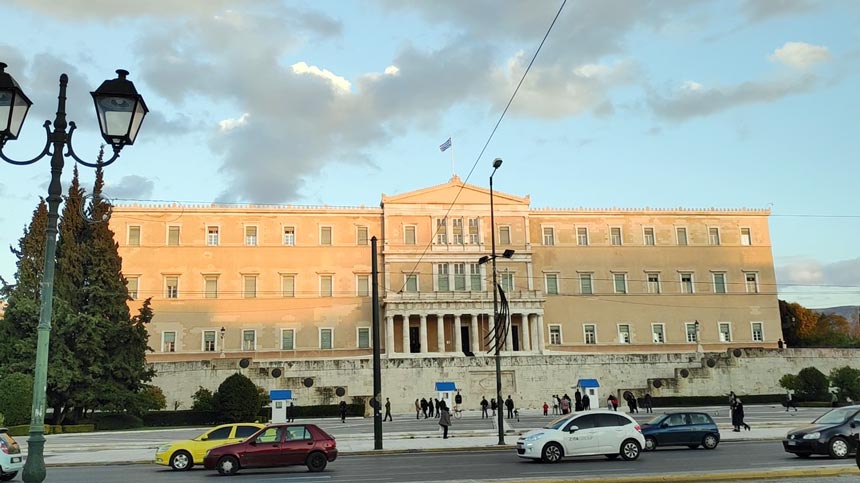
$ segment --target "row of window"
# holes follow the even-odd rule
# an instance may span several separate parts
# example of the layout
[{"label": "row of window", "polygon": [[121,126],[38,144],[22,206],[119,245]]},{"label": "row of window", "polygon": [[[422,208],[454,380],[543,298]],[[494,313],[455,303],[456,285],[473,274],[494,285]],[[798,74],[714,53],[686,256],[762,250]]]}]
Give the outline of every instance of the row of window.
[{"label": "row of window", "polygon": [[[577,246],[589,246],[591,243],[588,227],[575,227]],[[543,227],[542,231],[543,237],[543,246],[556,246],[556,227]],[[646,246],[656,246],[655,227],[643,227],[642,244]],[[717,246],[722,245],[720,227],[708,227],[708,245]],[[622,227],[610,227],[610,246],[623,246]],[[688,246],[688,241],[687,227],[675,227],[675,244],[679,246]],[[750,246],[752,242],[751,229],[743,226],[740,230],[740,242],[742,246]],[[500,245],[510,244],[510,227],[500,227]]]},{"label": "row of window", "polygon": [[[220,338],[220,346],[216,330],[204,330],[201,335],[201,352],[216,352],[232,349],[224,347],[223,332]],[[254,351],[258,350],[257,330],[253,329],[243,329],[241,333],[241,346],[235,349],[243,351]],[[178,335],[176,331],[162,331],[161,352],[169,353],[176,352],[178,344]],[[306,349],[321,349],[328,350],[333,348],[334,328],[318,328],[318,347]],[[295,335],[297,329],[280,329],[280,342],[277,350],[296,350]],[[356,327],[356,347],[360,349],[370,349],[370,327]]]},{"label": "row of window", "polygon": [[[255,225],[244,225],[244,246],[257,246],[259,242],[259,227]],[[221,227],[216,225],[206,225],[206,245],[211,246],[219,246],[221,242]],[[181,226],[172,225],[167,227],[167,233],[166,242],[167,246],[181,246]],[[141,246],[141,225],[129,225],[128,229],[127,246]],[[284,246],[296,246],[296,226],[282,226],[282,242]],[[319,231],[319,245],[324,246],[331,246],[333,237],[333,226],[320,226]],[[356,245],[369,245],[369,230],[367,226],[356,226]]]},{"label": "row of window", "polygon": [[[655,294],[664,293],[664,285],[660,272],[645,272],[644,293]],[[678,293],[687,294],[696,293],[695,272],[678,271]],[[728,293],[728,273],[711,271],[711,289],[708,293],[723,294]],[[617,294],[625,294],[630,293],[628,276],[628,272],[611,272],[613,292]],[[560,295],[560,277],[558,273],[544,273],[545,283],[545,294],[550,295]],[[587,295],[594,294],[594,284],[593,273],[578,273],[579,294]],[[743,272],[744,285],[747,293],[760,293],[758,274],[754,272]],[[502,272],[502,289],[513,290],[513,279],[512,274]]]},{"label": "row of window", "polygon": [[[219,288],[221,275],[203,275],[203,289],[202,298],[216,299],[222,295]],[[257,298],[260,293],[258,291],[259,275],[242,275],[242,298]],[[166,275],[164,279],[164,297],[168,299],[180,299],[180,275]],[[281,297],[296,297],[296,274],[281,274],[280,278],[281,284],[278,294]],[[321,297],[333,297],[334,275],[318,275],[319,285],[317,294]],[[370,275],[356,275],[355,296],[362,297],[370,297]],[[127,276],[127,286],[129,294],[132,299],[139,299],[140,276]]]},{"label": "row of window", "polygon": [[[694,343],[699,342],[699,322],[685,322],[683,334],[678,334],[684,338],[677,341],[668,339],[664,323],[651,323],[651,343],[659,344],[679,342]],[[623,344],[632,344],[631,324],[617,324],[617,338],[611,342]],[[585,344],[592,345],[598,344],[597,324],[587,323],[582,325],[583,331],[583,340]],[[732,322],[718,322],[719,342],[729,343],[733,341],[732,328]],[[558,324],[549,324],[549,344],[554,345],[563,345],[562,325]],[[764,342],[763,322],[750,322],[751,335],[754,342]]]}]

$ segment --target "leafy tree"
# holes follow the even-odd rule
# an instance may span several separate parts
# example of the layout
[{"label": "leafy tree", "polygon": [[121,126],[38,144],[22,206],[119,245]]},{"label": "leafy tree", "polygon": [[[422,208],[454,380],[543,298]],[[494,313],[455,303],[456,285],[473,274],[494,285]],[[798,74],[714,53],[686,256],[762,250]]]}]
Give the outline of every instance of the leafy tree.
[{"label": "leafy tree", "polygon": [[0,412],[5,418],[7,424],[12,425],[18,425],[30,423],[30,414],[33,392],[33,378],[29,375],[18,373],[13,373],[0,378]]},{"label": "leafy tree", "polygon": [[141,417],[150,411],[165,409],[167,405],[166,398],[161,388],[153,385],[144,385],[141,390],[129,402],[126,408],[129,413],[136,416]]},{"label": "leafy tree", "polygon": [[789,391],[794,391],[795,393],[798,389],[798,376],[793,374],[785,374],[779,381],[780,386],[784,388]]},{"label": "leafy tree", "polygon": [[801,370],[797,376],[797,387],[796,391],[799,398],[807,401],[826,400],[828,395],[829,382],[827,376],[815,367],[808,367]]},{"label": "leafy tree", "polygon": [[260,407],[258,388],[250,379],[240,373],[236,373],[228,377],[219,387],[214,397],[215,410],[219,413],[219,419],[224,422],[243,422],[254,421],[259,413]]},{"label": "leafy tree", "polygon": [[779,305],[784,339],[789,347],[857,347],[860,343],[852,333],[851,326],[847,319],[837,314],[824,314],[806,308],[796,303],[790,303],[780,300]]},{"label": "leafy tree", "polygon": [[213,399],[213,395],[211,391],[201,386],[199,386],[197,391],[192,396],[192,410],[199,411],[214,411]]},{"label": "leafy tree", "polygon": [[849,399],[856,401],[860,400],[860,370],[845,365],[844,367],[833,369],[830,374],[830,383],[837,388],[837,397],[843,401]]}]

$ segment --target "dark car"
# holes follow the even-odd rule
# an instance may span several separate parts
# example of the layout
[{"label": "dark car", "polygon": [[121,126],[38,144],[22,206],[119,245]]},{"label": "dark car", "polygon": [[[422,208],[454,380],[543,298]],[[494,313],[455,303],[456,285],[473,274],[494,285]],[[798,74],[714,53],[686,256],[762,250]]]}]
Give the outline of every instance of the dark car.
[{"label": "dark car", "polygon": [[645,451],[651,451],[661,446],[687,446],[692,449],[702,446],[707,449],[715,449],[720,442],[720,434],[717,425],[708,414],[701,412],[673,412],[658,416],[642,426],[642,432],[645,437]]},{"label": "dark car", "polygon": [[267,426],[240,443],[234,443],[212,449],[207,452],[203,462],[206,469],[217,469],[221,475],[234,475],[239,469],[248,468],[281,467],[295,465],[306,465],[311,472],[323,471],[329,462],[334,462],[338,454],[335,438],[314,424],[277,424]]},{"label": "dark car", "polygon": [[833,409],[821,416],[806,427],[788,432],[783,442],[784,450],[804,459],[814,454],[828,455],[832,458],[845,458],[856,450],[856,438],[860,428],[860,404]]}]

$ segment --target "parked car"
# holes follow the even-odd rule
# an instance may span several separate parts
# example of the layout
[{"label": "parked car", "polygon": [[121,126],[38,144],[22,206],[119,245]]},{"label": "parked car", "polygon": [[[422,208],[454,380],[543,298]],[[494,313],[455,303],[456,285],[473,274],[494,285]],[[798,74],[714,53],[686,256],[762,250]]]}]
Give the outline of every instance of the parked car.
[{"label": "parked car", "polygon": [[10,481],[23,469],[24,463],[24,459],[18,444],[10,434],[6,428],[0,428],[0,481]]},{"label": "parked car", "polygon": [[708,414],[701,412],[671,412],[656,417],[641,427],[645,440],[644,450],[651,451],[661,446],[687,446],[692,449],[702,446],[706,449],[715,449],[720,441],[720,434],[717,425]]},{"label": "parked car", "polygon": [[244,441],[211,449],[204,457],[204,467],[209,470],[216,469],[222,475],[232,475],[245,468],[282,467],[294,465],[306,465],[311,472],[323,471],[329,462],[334,462],[338,454],[335,438],[314,424],[277,424],[267,426]]},{"label": "parked car", "polygon": [[235,423],[217,426],[192,439],[171,442],[161,446],[157,449],[154,462],[161,465],[168,465],[175,470],[189,470],[196,464],[202,464],[204,456],[208,450],[221,445],[240,442],[257,432],[266,425],[255,423]]},{"label": "parked car", "polygon": [[559,462],[563,457],[602,455],[615,460],[619,455],[626,460],[637,460],[644,444],[644,438],[639,424],[629,416],[620,412],[601,410],[596,410],[567,415],[557,419],[541,429],[527,432],[517,440],[516,450],[519,457],[553,463]]},{"label": "parked car", "polygon": [[818,418],[809,426],[788,432],[783,442],[784,450],[801,458],[806,458],[814,454],[828,455],[832,458],[845,458],[856,451],[856,439],[860,429],[860,404],[833,409]]}]

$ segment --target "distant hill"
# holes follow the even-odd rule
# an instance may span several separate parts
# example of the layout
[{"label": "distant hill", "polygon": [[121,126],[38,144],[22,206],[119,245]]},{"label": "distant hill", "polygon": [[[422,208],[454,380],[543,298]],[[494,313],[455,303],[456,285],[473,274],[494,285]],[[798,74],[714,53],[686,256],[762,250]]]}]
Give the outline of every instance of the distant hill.
[{"label": "distant hill", "polygon": [[836,307],[811,309],[823,314],[835,314],[840,315],[847,319],[850,322],[857,323],[857,314],[860,307],[856,306],[840,306]]}]

